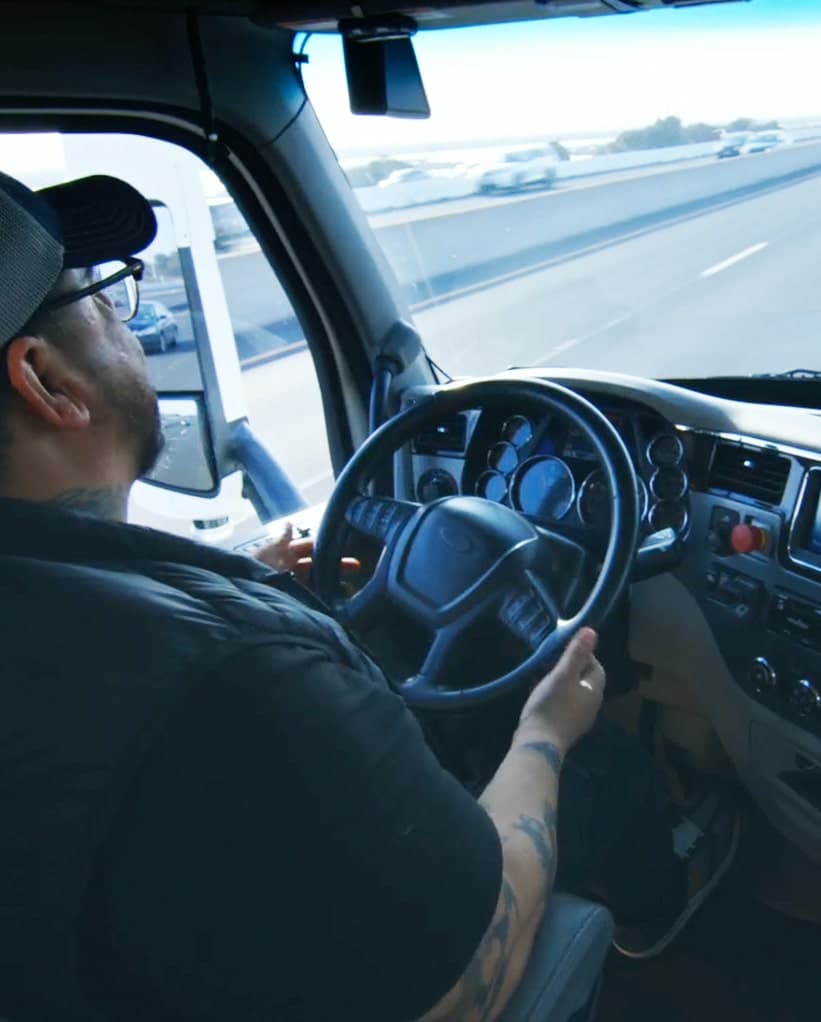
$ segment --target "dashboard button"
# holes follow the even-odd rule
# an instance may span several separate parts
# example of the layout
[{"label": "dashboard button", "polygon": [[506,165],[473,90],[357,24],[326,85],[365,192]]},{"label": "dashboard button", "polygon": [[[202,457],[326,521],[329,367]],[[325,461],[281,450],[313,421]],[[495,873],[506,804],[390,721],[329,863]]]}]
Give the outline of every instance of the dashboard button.
[{"label": "dashboard button", "polygon": [[733,551],[738,554],[744,555],[756,552],[762,552],[766,550],[768,543],[768,534],[766,530],[757,526],[744,524],[737,524],[732,529],[730,536],[730,543]]},{"label": "dashboard button", "polygon": [[710,550],[718,556],[722,557],[730,555],[732,551],[730,537],[733,527],[739,523],[740,517],[738,512],[723,506],[719,505],[713,507],[711,511],[709,530],[707,536],[707,544]]}]

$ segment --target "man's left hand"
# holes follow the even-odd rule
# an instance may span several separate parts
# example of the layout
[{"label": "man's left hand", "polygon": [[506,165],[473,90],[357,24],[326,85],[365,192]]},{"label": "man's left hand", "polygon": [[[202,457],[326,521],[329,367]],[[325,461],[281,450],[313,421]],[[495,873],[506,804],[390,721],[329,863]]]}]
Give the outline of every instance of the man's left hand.
[{"label": "man's left hand", "polygon": [[[309,585],[314,544],[310,537],[294,539],[292,523],[288,522],[280,536],[254,554],[256,559],[278,571],[291,572],[305,585]],[[359,560],[352,558],[342,558],[340,565],[340,574],[349,577],[357,575],[360,570]]]}]

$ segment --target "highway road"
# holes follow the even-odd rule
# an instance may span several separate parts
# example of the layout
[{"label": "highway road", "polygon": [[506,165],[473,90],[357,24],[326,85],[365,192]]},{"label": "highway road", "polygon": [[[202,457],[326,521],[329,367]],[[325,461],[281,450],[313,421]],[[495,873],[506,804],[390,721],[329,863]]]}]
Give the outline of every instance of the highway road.
[{"label": "highway road", "polygon": [[416,322],[431,355],[451,374],[487,373],[509,366],[544,365],[594,367],[657,377],[702,376],[787,370],[796,367],[821,368],[821,180],[819,176],[652,229],[536,270],[484,285],[416,314]]},{"label": "highway road", "polygon": [[[659,377],[700,376],[785,370],[796,367],[821,368],[821,177],[821,173],[665,222],[655,222],[616,238],[605,235],[598,244],[558,256],[535,268],[524,265],[478,282],[473,275],[464,289],[415,312],[416,323],[431,355],[453,375],[490,373],[514,365],[597,367]],[[310,501],[323,500],[332,485],[318,390],[307,351],[249,368],[244,372],[251,422]],[[164,383],[190,375],[184,363],[195,354],[185,342],[177,353],[151,357],[152,374]],[[517,216],[528,217],[528,200],[507,205]],[[231,271],[240,276],[244,261],[235,259]],[[471,213],[462,216],[462,230],[470,230]]]}]

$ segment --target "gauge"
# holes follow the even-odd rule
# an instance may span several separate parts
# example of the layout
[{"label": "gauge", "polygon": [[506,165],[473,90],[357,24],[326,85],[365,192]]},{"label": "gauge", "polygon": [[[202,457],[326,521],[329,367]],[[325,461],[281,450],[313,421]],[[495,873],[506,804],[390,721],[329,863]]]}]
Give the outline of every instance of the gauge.
[{"label": "gauge", "polygon": [[647,460],[655,466],[673,466],[679,464],[683,456],[683,445],[679,437],[671,433],[664,433],[656,436],[647,446]]},{"label": "gauge", "polygon": [[597,460],[597,455],[589,435],[578,427],[571,424],[568,428],[562,452],[564,458],[575,460],[593,461]]},{"label": "gauge", "polygon": [[[580,487],[577,502],[577,510],[580,518],[585,524],[600,528],[609,526],[611,509],[610,488],[603,470],[597,468],[587,476]],[[648,493],[644,481],[638,478],[640,520],[644,519],[647,513],[648,501]]]},{"label": "gauge", "polygon": [[657,469],[650,481],[650,489],[654,497],[661,501],[677,501],[683,496],[687,489],[687,479],[683,471],[679,467],[668,466]]},{"label": "gauge", "polygon": [[585,478],[580,487],[577,502],[578,515],[585,524],[597,527],[604,527],[609,524],[611,511],[611,502],[610,489],[603,470],[596,469]]},{"label": "gauge", "polygon": [[515,507],[524,513],[536,517],[557,520],[563,518],[573,504],[575,497],[575,484],[572,474],[564,462],[552,456],[537,456],[529,459],[522,464],[514,479],[512,489],[512,498]]},{"label": "gauge", "polygon": [[650,511],[649,520],[654,532],[667,528],[671,528],[678,533],[684,532],[688,522],[688,513],[686,507],[681,503],[666,501],[654,505]]},{"label": "gauge", "polygon": [[429,469],[419,478],[416,489],[417,499],[423,503],[429,503],[438,499],[458,494],[458,484],[452,475],[443,469]]},{"label": "gauge", "polygon": [[485,471],[479,478],[476,484],[475,491],[478,496],[497,502],[501,502],[505,500],[508,492],[508,486],[507,481],[501,473],[496,471]]},{"label": "gauge", "polygon": [[531,422],[525,417],[521,415],[514,415],[504,423],[502,433],[503,439],[519,449],[525,446],[533,439],[534,433]]},{"label": "gauge", "polygon": [[518,453],[512,443],[506,441],[497,443],[492,447],[488,453],[487,463],[490,469],[500,472],[506,475],[509,474],[515,470],[519,462]]}]

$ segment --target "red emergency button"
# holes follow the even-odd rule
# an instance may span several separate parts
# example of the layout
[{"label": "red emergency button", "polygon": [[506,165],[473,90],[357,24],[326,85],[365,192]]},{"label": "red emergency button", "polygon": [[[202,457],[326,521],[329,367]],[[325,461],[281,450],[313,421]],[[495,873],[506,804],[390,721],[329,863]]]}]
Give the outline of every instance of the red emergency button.
[{"label": "red emergency button", "polygon": [[730,543],[734,552],[738,554],[747,554],[758,551],[766,550],[768,539],[767,531],[757,526],[742,524],[738,524],[732,528],[730,536]]}]

